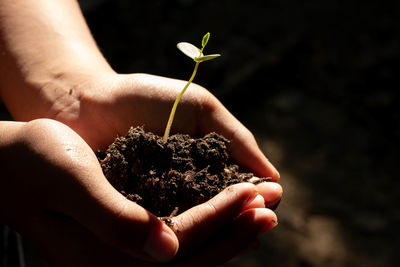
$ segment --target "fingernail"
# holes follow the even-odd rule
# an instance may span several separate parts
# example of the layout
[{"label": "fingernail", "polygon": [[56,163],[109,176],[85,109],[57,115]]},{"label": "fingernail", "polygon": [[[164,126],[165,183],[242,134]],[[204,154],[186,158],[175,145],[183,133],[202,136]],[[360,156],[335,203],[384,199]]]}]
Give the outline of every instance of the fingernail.
[{"label": "fingernail", "polygon": [[158,262],[164,262],[169,260],[175,256],[178,250],[178,241],[174,233],[167,226],[163,226],[163,229],[160,231],[152,231],[144,247],[144,251],[153,259]]},{"label": "fingernail", "polygon": [[268,209],[257,209],[257,212],[255,217],[255,221],[258,221],[259,229],[259,235],[266,232],[270,230],[278,225],[278,220],[274,212]]},{"label": "fingernail", "polygon": [[278,180],[280,179],[280,175],[278,171],[273,164],[269,161],[268,162],[270,167],[273,171],[274,173],[273,177],[277,179]]}]

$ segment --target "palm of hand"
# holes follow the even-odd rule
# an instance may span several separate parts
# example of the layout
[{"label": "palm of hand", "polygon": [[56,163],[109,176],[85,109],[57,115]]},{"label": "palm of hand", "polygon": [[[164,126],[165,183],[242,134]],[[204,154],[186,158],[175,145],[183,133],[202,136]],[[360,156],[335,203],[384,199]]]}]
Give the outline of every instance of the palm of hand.
[{"label": "palm of hand", "polygon": [[[146,130],[162,136],[173,102],[186,82],[152,75],[140,74],[123,75],[111,74],[93,82],[88,82],[77,87],[77,92],[74,98],[79,108],[74,109],[66,108],[60,112],[56,112],[54,118],[68,125],[78,133],[95,151],[104,149],[114,141],[115,137],[125,135],[130,126],[145,126]],[[231,141],[230,152],[233,158],[239,165],[252,171],[257,177],[272,177],[275,182],[279,179],[279,174],[273,166],[265,157],[258,147],[253,135],[236,119],[230,114],[216,98],[205,89],[193,83],[179,105],[172,129],[173,132],[187,133],[193,136],[201,136],[212,131],[222,134]]]},{"label": "palm of hand", "polygon": [[[78,103],[79,109],[66,109],[61,112],[57,112],[56,119],[67,124],[83,137],[88,144],[94,149],[104,149],[118,136],[125,135],[130,126],[145,126],[146,130],[151,131],[157,134],[162,134],[173,102],[179,92],[180,87],[185,82],[154,76],[141,74],[127,75],[121,75],[113,74],[89,84],[88,88],[78,88],[75,98]],[[180,113],[174,127],[186,133],[197,134],[199,130],[196,115],[196,113],[199,108],[199,97],[206,92],[198,88],[180,105]],[[77,113],[72,116],[71,113]]]}]

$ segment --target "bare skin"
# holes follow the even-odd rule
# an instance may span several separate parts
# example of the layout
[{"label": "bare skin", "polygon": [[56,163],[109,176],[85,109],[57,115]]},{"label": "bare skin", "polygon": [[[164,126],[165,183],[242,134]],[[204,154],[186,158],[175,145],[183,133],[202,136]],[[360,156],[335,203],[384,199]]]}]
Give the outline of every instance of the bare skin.
[{"label": "bare skin", "polygon": [[[4,171],[0,179],[0,222],[11,225],[34,243],[44,257],[54,266],[108,266],[115,261],[120,266],[137,265],[150,266],[173,259],[173,264],[185,266],[201,263],[208,266],[218,265],[230,259],[254,243],[260,234],[273,228],[277,221],[275,213],[268,208],[277,203],[282,195],[282,188],[274,182],[255,185],[245,183],[232,186],[208,202],[193,208],[174,218],[177,232],[173,231],[153,215],[138,205],[125,199],[108,183],[92,151],[105,148],[118,134],[123,135],[131,125],[146,125],[147,130],[162,134],[172,104],[185,82],[146,74],[117,74],[110,67],[99,51],[74,0],[60,0],[56,1],[36,0],[19,1],[5,0],[0,2],[0,50],[5,52],[0,54],[0,97],[16,121],[21,122],[0,122],[0,162]],[[232,116],[214,96],[201,86],[192,84],[181,103],[172,130],[199,136],[214,130],[232,140],[230,151],[237,162],[261,177],[272,177],[277,183],[280,175],[259,149],[253,135],[236,119]],[[229,226],[229,231],[219,234],[222,225]]]}]

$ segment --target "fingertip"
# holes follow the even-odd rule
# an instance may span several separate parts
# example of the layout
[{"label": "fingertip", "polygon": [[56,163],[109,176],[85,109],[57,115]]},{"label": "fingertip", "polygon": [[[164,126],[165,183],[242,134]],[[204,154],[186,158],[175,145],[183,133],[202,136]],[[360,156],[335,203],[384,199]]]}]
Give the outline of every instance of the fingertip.
[{"label": "fingertip", "polygon": [[258,194],[256,197],[242,208],[242,211],[249,209],[260,208],[264,208],[265,206],[265,201],[262,195]]},{"label": "fingertip", "polygon": [[126,250],[131,255],[148,261],[161,263],[172,259],[176,254],[179,248],[179,244],[178,239],[173,230],[153,214],[137,204],[124,198],[123,197],[120,204],[122,207],[115,220],[115,227],[120,228],[117,232],[116,238],[122,249]]},{"label": "fingertip", "polygon": [[271,181],[276,182],[278,182],[280,179],[280,174],[274,165],[262,154],[261,157],[260,161],[257,168],[254,172],[255,175],[259,177],[266,177],[271,178]]},{"label": "fingertip", "polygon": [[276,214],[272,210],[265,208],[256,208],[254,209],[250,209],[243,212],[237,219],[240,223],[245,225],[244,227],[250,231],[255,232],[259,235],[268,231],[272,229],[278,225],[278,220]]},{"label": "fingertip", "polygon": [[267,159],[267,164],[266,164],[268,167],[269,171],[271,174],[272,175],[268,176],[272,178],[272,181],[277,182],[280,180],[280,174],[274,165]]},{"label": "fingertip", "polygon": [[260,195],[262,195],[265,201],[265,205],[268,207],[272,206],[279,202],[282,196],[283,192],[281,185],[275,182],[263,182],[256,185],[258,191]]},{"label": "fingertip", "polygon": [[144,245],[144,252],[153,260],[157,262],[165,262],[173,258],[176,254],[179,248],[179,243],[177,238],[173,231],[169,227],[162,223],[161,229],[155,229],[152,231],[150,233],[147,240]]},{"label": "fingertip", "polygon": [[256,213],[255,220],[264,226],[261,228],[260,229],[259,234],[265,233],[266,232],[272,229],[278,225],[278,220],[276,215],[272,210],[268,209],[264,208],[266,209],[256,209]]}]

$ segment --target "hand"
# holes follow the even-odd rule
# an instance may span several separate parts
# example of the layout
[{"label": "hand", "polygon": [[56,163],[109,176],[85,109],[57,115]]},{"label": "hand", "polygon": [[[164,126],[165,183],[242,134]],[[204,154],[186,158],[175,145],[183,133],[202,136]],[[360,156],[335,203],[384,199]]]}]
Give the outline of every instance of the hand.
[{"label": "hand", "polygon": [[[276,217],[272,211],[264,209],[264,199],[280,197],[280,187],[272,186],[265,183],[256,186],[244,183],[232,186],[208,202],[193,208],[173,219],[177,235],[168,227],[154,216],[138,205],[126,199],[111,186],[103,175],[94,153],[76,133],[64,125],[52,120],[42,119],[23,124],[17,132],[11,145],[1,147],[1,155],[8,155],[1,160],[6,163],[3,172],[5,179],[0,180],[1,186],[1,207],[4,221],[19,231],[31,241],[53,266],[125,266],[132,265],[151,266],[157,262],[171,259],[180,245],[180,253],[184,256],[175,263],[185,264],[194,260],[199,263],[198,256],[208,256],[208,264],[215,265],[228,259],[247,244],[254,241],[258,234],[275,226]],[[223,226],[229,226],[221,239],[216,239],[197,254],[187,254],[195,247],[201,249],[200,245],[211,238]],[[210,248],[219,248],[225,246],[224,253],[217,255]],[[24,163],[23,169],[17,165]],[[246,229],[245,235],[242,228]]]},{"label": "hand", "polygon": [[[10,225],[31,241],[52,266],[124,266],[127,262],[143,264],[148,261],[164,261],[173,257],[178,249],[178,241],[172,230],[154,216],[138,205],[126,199],[111,186],[104,176],[96,157],[91,149],[76,133],[66,126],[56,121],[44,119],[23,123],[7,123],[13,125],[17,124],[19,129],[11,134],[13,141],[4,145],[4,134],[0,144],[0,153],[2,161],[2,179],[0,179],[0,203],[2,222]],[[150,253],[154,247],[159,249],[158,258],[153,257],[154,253]],[[124,265],[115,264],[120,262]]]},{"label": "hand", "polygon": [[[95,149],[103,149],[112,142],[117,135],[125,135],[130,125],[145,125],[145,129],[162,135],[172,104],[186,82],[145,74],[119,75],[111,73],[110,75],[103,75],[98,80],[86,83],[83,91],[79,85],[74,93],[79,97],[81,107],[79,116],[70,116],[70,113],[57,113],[56,119],[68,124],[72,127]],[[222,104],[204,88],[194,84],[189,89],[179,105],[173,128],[177,132],[189,133],[193,136],[203,135],[211,131],[215,131],[225,136],[231,140],[230,153],[241,166],[246,167],[260,177],[272,177],[274,182],[279,179],[279,174],[260,151],[252,134],[224,108]],[[238,210],[228,216],[213,214],[220,220],[234,229],[224,236],[219,236],[218,244],[214,244],[217,239],[216,234],[223,224],[193,232],[202,233],[195,238],[185,238],[189,236],[181,229],[178,235],[180,246],[180,254],[192,253],[194,247],[200,246],[207,244],[208,252],[197,253],[196,262],[200,260],[205,253],[214,253],[210,248],[223,244],[225,248],[221,251],[230,252],[229,256],[220,253],[220,257],[226,260],[235,255],[233,251],[237,252],[250,244],[240,238],[244,232],[233,226],[239,224],[240,218],[245,218],[246,228],[259,227],[261,225],[254,222],[257,218],[268,225],[276,218],[274,213],[262,208],[274,206],[281,197],[282,189],[277,183],[262,183],[256,187],[261,192],[258,201],[259,205],[253,207],[244,214],[240,214],[245,210]],[[200,224],[209,225],[208,216],[204,216],[202,224],[199,218],[193,227],[195,230]],[[250,234],[245,237],[254,242],[257,234]],[[219,201],[226,201],[229,206],[229,201],[221,197]],[[210,236],[214,236],[214,241],[209,241]],[[209,265],[211,256],[206,258]],[[185,212],[189,216],[183,218],[195,216]],[[261,210],[252,210],[259,207]],[[271,226],[265,226],[267,230]],[[187,242],[182,240],[192,240]],[[254,217],[250,218],[252,213]]]},{"label": "hand", "polygon": [[[120,75],[111,72],[104,74],[83,78],[85,82],[79,83],[69,91],[65,91],[63,97],[55,96],[54,100],[50,99],[52,108],[58,107],[58,110],[50,110],[44,116],[56,119],[68,125],[81,135],[93,149],[104,149],[114,140],[117,135],[121,136],[125,135],[130,126],[144,125],[146,129],[162,136],[173,102],[186,82],[152,75],[142,74]],[[214,96],[201,86],[192,84],[180,102],[172,128],[172,132],[188,133],[193,136],[202,136],[212,131],[222,134],[232,142],[229,147],[231,155],[239,165],[250,170],[258,177],[271,177],[276,182],[279,178],[279,174],[272,164],[268,161],[260,150],[251,132],[242,125]]]},{"label": "hand", "polygon": [[262,183],[256,186],[249,183],[241,183],[229,187],[208,202],[197,206],[172,219],[174,225],[173,227],[178,237],[181,246],[176,259],[169,264],[172,266],[219,266],[246,250],[253,248],[258,245],[258,236],[271,229],[277,225],[277,218],[273,211],[265,208],[264,202],[275,203],[280,199],[282,192],[281,187],[275,183]]}]

